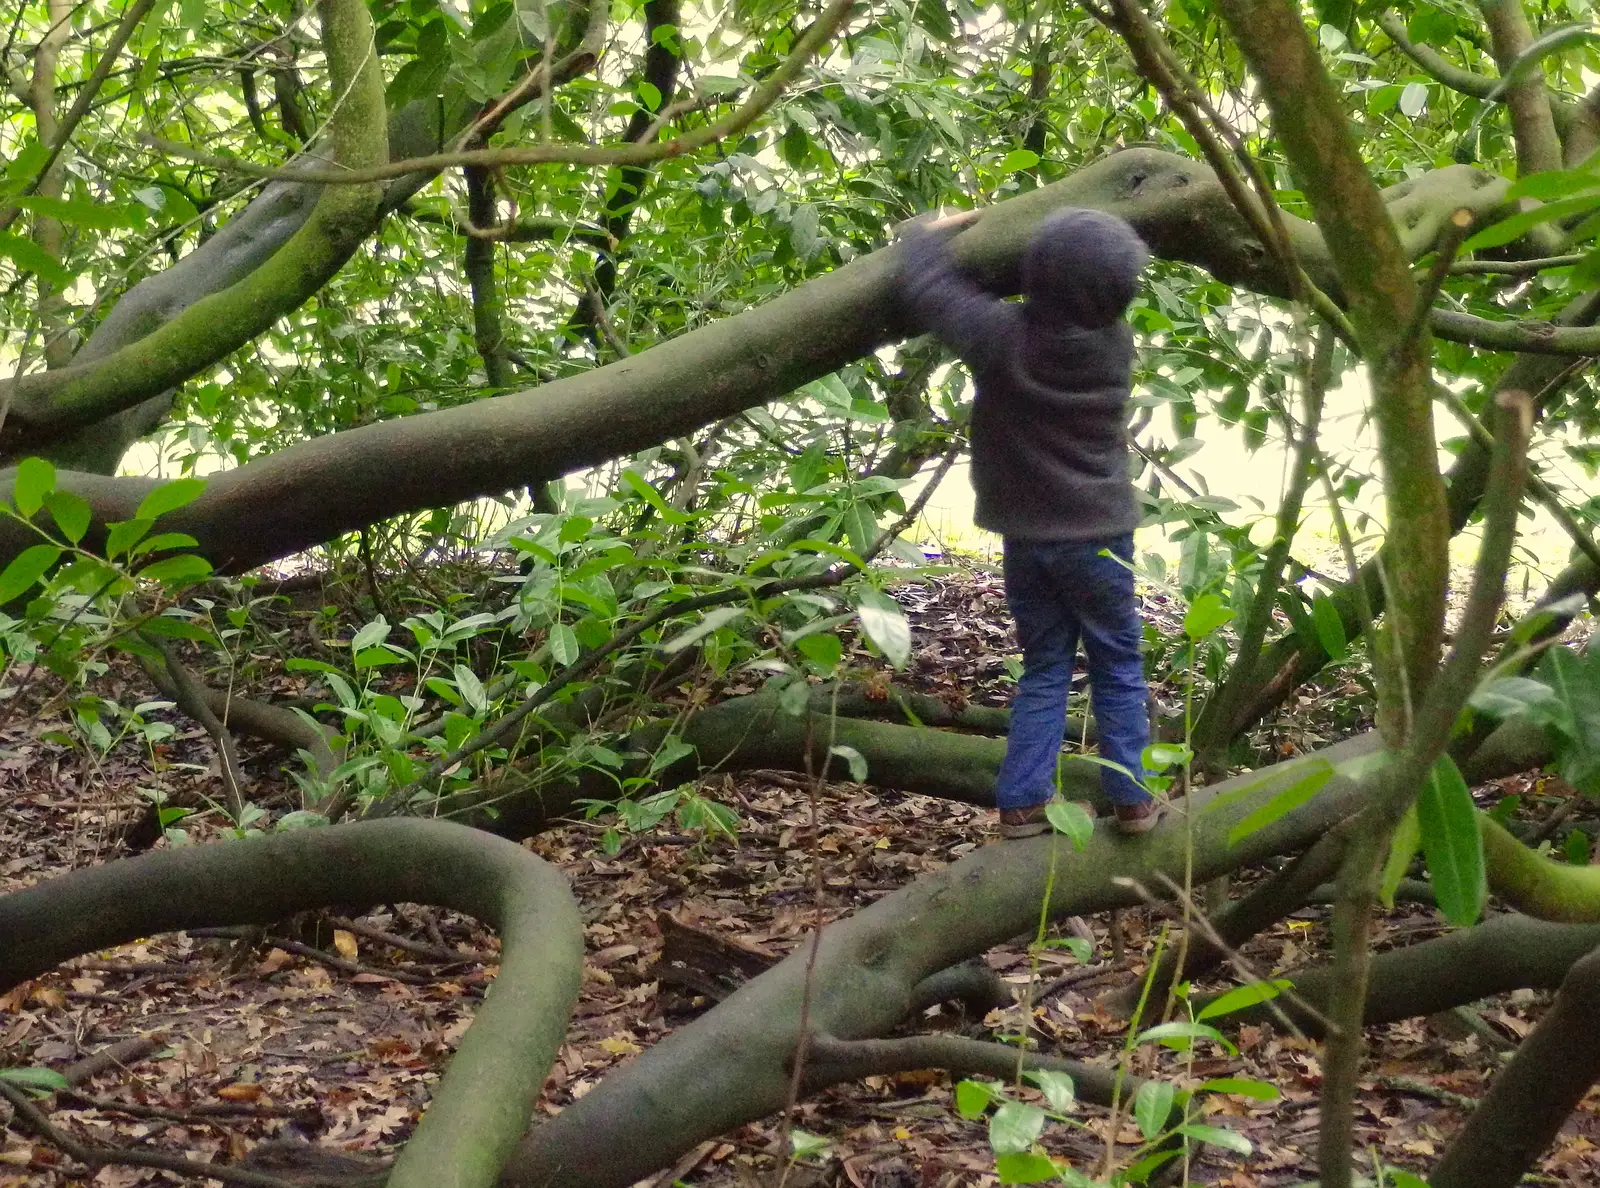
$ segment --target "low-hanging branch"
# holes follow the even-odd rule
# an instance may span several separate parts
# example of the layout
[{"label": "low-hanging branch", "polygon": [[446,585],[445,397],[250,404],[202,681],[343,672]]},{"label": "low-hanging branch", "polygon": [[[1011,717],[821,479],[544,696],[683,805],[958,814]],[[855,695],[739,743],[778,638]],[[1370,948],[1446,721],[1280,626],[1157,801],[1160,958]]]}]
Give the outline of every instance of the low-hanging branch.
[{"label": "low-hanging branch", "polygon": [[[892,248],[858,258],[757,308],[679,336],[622,361],[533,389],[316,438],[211,477],[200,499],[163,519],[163,527],[196,537],[199,552],[222,571],[241,572],[387,518],[533,484],[658,444],[787,394],[904,335],[893,296],[898,253]],[[952,242],[961,264],[996,292],[1015,292],[1021,251],[1039,220],[1062,205],[1090,206],[1127,218],[1158,255],[1203,266],[1228,283],[1271,294],[1287,291],[1281,270],[1244,225],[1212,173],[1194,160],[1140,147],[1116,152],[1058,182],[997,204]],[[1384,191],[1389,210],[1408,253],[1426,253],[1450,213],[1463,206],[1485,215],[1502,205],[1507,182],[1469,167],[1453,166]],[[62,469],[57,484],[86,498],[94,513],[91,547],[106,523],[132,518],[153,480],[105,477]],[[1298,259],[1320,286],[1336,285],[1322,239],[1311,223],[1285,216]],[[0,522],[0,561],[35,542],[30,532]],[[11,475],[0,471],[0,496],[8,493]]]}]

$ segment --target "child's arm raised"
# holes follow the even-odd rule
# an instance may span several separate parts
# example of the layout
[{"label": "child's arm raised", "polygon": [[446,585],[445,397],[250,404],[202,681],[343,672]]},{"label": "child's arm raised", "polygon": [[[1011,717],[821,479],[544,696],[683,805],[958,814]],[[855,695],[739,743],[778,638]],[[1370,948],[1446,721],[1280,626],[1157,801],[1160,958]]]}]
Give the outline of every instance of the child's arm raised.
[{"label": "child's arm raised", "polygon": [[1014,348],[1020,327],[1020,310],[980,288],[959,269],[943,237],[922,226],[912,228],[903,242],[900,280],[901,294],[913,321],[956,351],[969,366],[981,369],[994,365]]}]

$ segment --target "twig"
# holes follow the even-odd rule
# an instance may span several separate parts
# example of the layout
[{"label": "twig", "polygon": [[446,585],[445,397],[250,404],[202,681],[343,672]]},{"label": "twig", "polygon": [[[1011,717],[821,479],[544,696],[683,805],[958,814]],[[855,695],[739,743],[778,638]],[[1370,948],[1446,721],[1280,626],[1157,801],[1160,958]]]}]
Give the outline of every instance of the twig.
[{"label": "twig", "polygon": [[290,1182],[277,1177],[218,1164],[204,1163],[155,1151],[82,1145],[59,1131],[23,1090],[0,1078],[0,1095],[11,1103],[18,1118],[43,1139],[61,1150],[77,1162],[96,1168],[108,1165],[138,1166],[163,1170],[199,1179],[212,1179],[249,1188],[294,1188]]},{"label": "twig", "polygon": [[1478,1099],[1453,1092],[1433,1085],[1417,1078],[1400,1075],[1380,1075],[1373,1081],[1378,1087],[1429,1098],[1460,1109],[1473,1110],[1479,1105]]},{"label": "twig", "polygon": [[76,1086],[111,1068],[137,1063],[166,1044],[166,1037],[157,1031],[147,1035],[131,1037],[108,1046],[93,1054],[63,1068],[60,1072],[69,1085]]},{"label": "twig", "polygon": [[1583,253],[1522,260],[1477,260],[1453,261],[1449,270],[1454,274],[1475,274],[1521,276],[1531,275],[1547,269],[1577,265],[1586,258]]},{"label": "twig", "polygon": [[374,941],[436,961],[447,964],[492,962],[496,957],[487,953],[458,951],[410,939],[355,920],[333,915],[328,921],[335,926]]},{"label": "twig", "polygon": [[788,1095],[781,1121],[777,1157],[785,1161],[776,1188],[783,1188],[795,1161],[790,1158],[793,1117],[800,1098],[809,1047],[812,1041],[810,1019],[815,983],[815,972],[825,920],[825,887],[821,848],[819,803],[825,773],[831,761],[837,722],[837,683],[834,688],[834,704],[828,719],[828,745],[820,769],[814,766],[812,739],[815,719],[808,713],[805,725],[804,760],[808,782],[807,794],[809,815],[808,847],[812,870],[814,924],[806,960],[796,1042]]},{"label": "twig", "polygon": [[1411,349],[1427,324],[1431,310],[1460,247],[1473,223],[1473,213],[1463,207],[1453,212],[1439,234],[1429,272],[1418,290],[1412,316],[1401,339],[1390,350],[1396,358],[1404,357]]},{"label": "twig", "polygon": [[580,47],[553,65],[546,53],[515,87],[470,124],[456,137],[454,147],[458,148],[481,141],[499,127],[505,116],[522,104],[541,95],[548,98],[555,82],[569,78],[598,60],[603,49],[609,5],[602,0],[588,0],[588,22]]},{"label": "twig", "polygon": [[246,802],[242,789],[241,767],[236,745],[224,722],[212,709],[205,695],[205,690],[194,674],[176,658],[167,640],[148,632],[141,632],[142,639],[159,651],[177,695],[175,699],[182,710],[197,721],[213,740],[217,748],[228,812],[236,824],[242,823]]},{"label": "twig", "polygon": [[268,942],[273,946],[320,963],[334,969],[351,974],[370,974],[413,985],[432,985],[437,978],[397,970],[372,967],[360,962],[351,961],[305,943],[283,938],[274,938]]}]

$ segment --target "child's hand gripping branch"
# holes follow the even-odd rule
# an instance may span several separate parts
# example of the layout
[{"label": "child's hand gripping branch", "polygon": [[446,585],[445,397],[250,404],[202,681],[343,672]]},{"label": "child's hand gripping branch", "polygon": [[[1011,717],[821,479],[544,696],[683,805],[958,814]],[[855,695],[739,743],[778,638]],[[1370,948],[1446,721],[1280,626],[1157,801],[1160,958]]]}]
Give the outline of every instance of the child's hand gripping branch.
[{"label": "child's hand gripping branch", "polygon": [[[1126,222],[1103,212],[1068,208],[1046,218],[1023,256],[1021,305],[997,299],[961,273],[942,237],[924,225],[911,228],[902,250],[901,293],[913,319],[956,351],[971,371],[976,391],[971,423],[975,523],[1003,536],[1006,593],[1024,656],[1024,670],[1014,699],[1006,755],[995,790],[1004,836],[1020,838],[1046,831],[1045,805],[1055,793],[1069,686],[1078,644],[1085,647],[1101,757],[1137,776],[1148,737],[1148,697],[1139,650],[1142,632],[1131,571],[1132,533],[1139,517],[1130,478],[1126,423],[1133,354],[1132,332],[1123,320],[1148,257],[1143,242]],[[1123,833],[1145,833],[1159,821],[1159,806],[1135,778],[1106,767],[1101,779]]]}]

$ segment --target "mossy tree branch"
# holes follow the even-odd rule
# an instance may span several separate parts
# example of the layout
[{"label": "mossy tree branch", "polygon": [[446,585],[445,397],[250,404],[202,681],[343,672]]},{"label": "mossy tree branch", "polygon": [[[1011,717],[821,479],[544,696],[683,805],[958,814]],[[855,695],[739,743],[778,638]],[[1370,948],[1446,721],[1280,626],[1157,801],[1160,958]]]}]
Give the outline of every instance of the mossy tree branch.
[{"label": "mossy tree branch", "polygon": [[[0,450],[12,456],[128,409],[162,393],[250,341],[322,288],[373,230],[383,192],[379,185],[326,187],[305,222],[271,258],[224,291],[202,299],[153,332],[101,358],[49,373],[31,373],[0,383],[0,401],[10,401]],[[330,122],[332,157],[340,167],[360,170],[388,159],[383,77],[374,47],[371,16],[358,0],[322,0],[319,9],[334,104]]]},{"label": "mossy tree branch", "polygon": [[1442,642],[1449,534],[1444,485],[1438,470],[1432,414],[1429,337],[1413,330],[1418,290],[1389,213],[1358,152],[1338,94],[1306,30],[1300,10],[1285,0],[1222,0],[1221,11],[1263,89],[1277,135],[1324,234],[1371,377],[1373,405],[1393,549],[1386,633],[1393,637],[1392,653],[1378,659],[1395,669],[1379,689],[1388,726],[1396,740],[1405,737],[1406,703],[1420,697],[1432,676]]},{"label": "mossy tree branch", "polygon": [[1488,1093],[1428,1178],[1433,1188],[1514,1188],[1553,1141],[1568,1118],[1600,1076],[1600,1029],[1593,1024],[1600,1011],[1600,949],[1595,949],[1572,966],[1549,1010],[1494,1081]]},{"label": "mossy tree branch", "polygon": [[511,842],[442,822],[386,821],[275,834],[267,837],[159,852],[77,871],[0,898],[0,987],[8,988],[74,956],[166,931],[222,924],[265,924],[305,910],[336,905],[418,902],[456,908],[496,928],[502,936],[502,957],[495,991],[479,1009],[425,1115],[388,1180],[389,1188],[490,1188],[523,1131],[562,1041],[580,985],[583,947],[581,919],[566,883],[552,867]]},{"label": "mossy tree branch", "polygon": [[[711,324],[606,367],[535,389],[313,439],[212,477],[200,499],[162,522],[199,539],[199,551],[224,571],[240,572],[392,516],[526,486],[677,437],[788,393],[905,334],[894,315],[895,249],[863,257],[749,312]],[[1196,162],[1148,148],[1115,153],[1061,181],[996,205],[952,243],[965,268],[996,292],[1015,292],[1020,253],[1036,222],[1061,205],[1092,206],[1127,218],[1159,255],[1203,266],[1228,283],[1276,295],[1288,291],[1281,269],[1241,220],[1211,172]],[[1505,181],[1469,167],[1453,166],[1384,192],[1407,252],[1422,254],[1453,211],[1464,206],[1487,216],[1504,205]],[[62,470],[58,483],[89,500],[99,525],[131,517],[152,481],[108,478]],[[1326,248],[1314,225],[1285,216],[1285,228],[1307,273],[1325,289],[1339,286]],[[0,524],[0,558],[34,542],[10,524]],[[9,488],[10,475],[0,471],[0,495]]]}]

